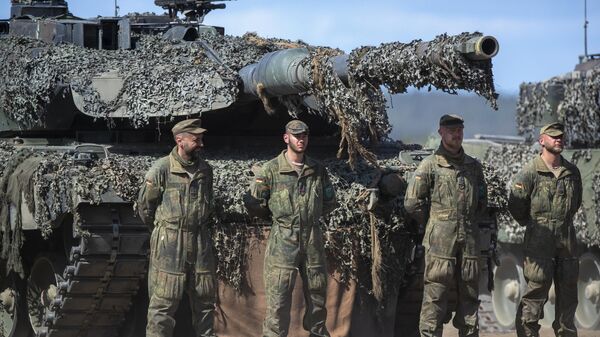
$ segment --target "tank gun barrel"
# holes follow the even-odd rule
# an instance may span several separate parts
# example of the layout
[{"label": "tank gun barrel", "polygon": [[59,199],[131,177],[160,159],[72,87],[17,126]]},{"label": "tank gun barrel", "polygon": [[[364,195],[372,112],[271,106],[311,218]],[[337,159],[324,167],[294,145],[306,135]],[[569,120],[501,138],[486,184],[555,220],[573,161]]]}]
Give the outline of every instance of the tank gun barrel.
[{"label": "tank gun barrel", "polygon": [[[256,96],[277,96],[304,93],[310,89],[310,63],[305,61],[311,56],[310,50],[303,48],[278,50],[267,54],[259,62],[246,66],[240,70],[240,75],[244,84],[244,93]],[[356,50],[351,54],[343,54],[330,57],[329,61],[339,79],[348,85],[349,77],[357,70],[350,67],[351,55],[357,54],[358,59],[352,62],[360,66],[380,70],[391,67],[394,72],[402,72],[406,63],[406,44],[394,43],[389,44],[383,44],[378,47],[367,47],[362,54],[360,50]],[[476,35],[465,40],[454,44],[452,50],[463,57],[467,63],[490,60],[498,53],[499,47],[498,41],[492,36],[482,36],[478,34],[472,34]],[[431,41],[425,42],[420,41],[411,44],[414,48],[412,54],[422,61],[434,65],[445,67],[447,62],[445,58],[449,52],[439,41]],[[370,71],[361,71],[361,79],[390,87],[395,86],[381,78],[370,78]]]}]

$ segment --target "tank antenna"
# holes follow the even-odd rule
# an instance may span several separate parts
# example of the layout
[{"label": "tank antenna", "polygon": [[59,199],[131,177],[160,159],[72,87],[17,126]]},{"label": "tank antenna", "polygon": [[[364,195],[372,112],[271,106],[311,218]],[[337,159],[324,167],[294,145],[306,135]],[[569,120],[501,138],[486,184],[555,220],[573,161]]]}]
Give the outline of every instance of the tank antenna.
[{"label": "tank antenna", "polygon": [[584,0],[584,53],[586,61],[588,58],[588,52],[587,33],[588,23],[589,23],[587,19],[587,0]]},{"label": "tank antenna", "polygon": [[120,8],[119,7],[117,2],[119,1],[117,0],[115,0],[114,3],[114,9],[115,7],[114,16],[116,17],[118,16],[118,12]]}]

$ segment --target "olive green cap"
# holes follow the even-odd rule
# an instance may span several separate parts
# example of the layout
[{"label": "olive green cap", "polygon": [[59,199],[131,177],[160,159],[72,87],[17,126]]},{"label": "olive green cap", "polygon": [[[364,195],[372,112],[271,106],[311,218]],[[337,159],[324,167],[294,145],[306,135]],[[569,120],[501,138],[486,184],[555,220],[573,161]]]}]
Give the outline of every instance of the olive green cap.
[{"label": "olive green cap", "polygon": [[457,126],[464,126],[464,121],[462,117],[458,115],[452,114],[445,114],[440,118],[439,125],[440,126],[444,126],[448,127]]},{"label": "olive green cap", "polygon": [[298,120],[293,120],[289,122],[286,125],[285,129],[287,133],[293,134],[308,133],[309,131],[307,124],[302,121]]},{"label": "olive green cap", "polygon": [[543,126],[540,130],[540,135],[545,134],[553,137],[560,136],[564,134],[564,126],[562,123],[558,122],[554,122]]},{"label": "olive green cap", "polygon": [[194,134],[201,134],[207,131],[207,130],[201,127],[201,119],[186,119],[176,124],[172,129],[173,136],[184,132]]}]

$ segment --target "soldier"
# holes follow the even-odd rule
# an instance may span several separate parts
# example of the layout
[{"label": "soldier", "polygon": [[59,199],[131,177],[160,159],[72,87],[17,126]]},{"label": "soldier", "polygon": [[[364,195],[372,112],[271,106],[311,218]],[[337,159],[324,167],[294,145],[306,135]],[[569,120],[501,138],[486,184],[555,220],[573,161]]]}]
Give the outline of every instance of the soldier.
[{"label": "soldier", "polygon": [[580,173],[576,166],[566,160],[561,154],[563,147],[564,126],[560,123],[550,123],[540,130],[539,142],[542,147],[541,155],[534,158],[517,174],[512,183],[509,201],[509,211],[519,224],[526,227],[524,242],[524,275],[527,282],[527,290],[521,300],[516,319],[517,334],[521,337],[539,336],[540,326],[538,322],[543,316],[543,307],[548,298],[548,292],[553,280],[556,293],[556,315],[552,326],[557,337],[578,336],[574,321],[574,315],[578,303],[577,288],[579,266],[577,245],[573,219],[582,202],[582,186]]},{"label": "soldier", "polygon": [[283,138],[288,147],[280,155],[263,165],[261,172],[256,176],[246,203],[249,213],[258,214],[271,211],[273,222],[265,253],[264,276],[267,310],[263,326],[263,336],[268,337],[276,336],[281,337],[287,336],[290,322],[291,296],[298,271],[302,279],[306,308],[303,327],[310,332],[310,337],[329,336],[325,323],[327,314],[325,304],[327,284],[326,263],[324,253],[323,237],[318,218],[334,209],[336,205],[334,190],[324,166],[305,154],[308,143],[309,130],[307,125],[299,120],[292,120],[286,126]]},{"label": "soldier", "polygon": [[425,256],[424,291],[419,328],[422,337],[442,336],[443,324],[450,315],[447,305],[449,291],[453,284],[457,286],[458,294],[456,312],[453,324],[459,331],[459,336],[478,336],[478,307],[479,258],[480,252],[478,218],[487,206],[487,192],[481,164],[473,158],[465,154],[462,146],[464,122],[459,115],[443,115],[439,122],[440,145],[434,154],[424,159],[418,167],[407,189],[404,204],[407,212],[420,224],[427,224],[424,238]]},{"label": "soldier", "polygon": [[148,285],[150,300],[148,311],[147,337],[172,336],[175,323],[174,315],[183,296],[184,291],[188,293],[193,317],[192,322],[197,336],[215,336],[213,330],[214,305],[216,296],[215,281],[215,264],[209,227],[213,208],[213,175],[211,166],[198,154],[203,146],[203,135],[206,131],[201,125],[201,119],[189,119],[176,124],[172,129],[176,145],[170,154],[158,160],[148,171],[138,199],[138,211],[142,220],[152,228],[150,247],[151,253]]}]

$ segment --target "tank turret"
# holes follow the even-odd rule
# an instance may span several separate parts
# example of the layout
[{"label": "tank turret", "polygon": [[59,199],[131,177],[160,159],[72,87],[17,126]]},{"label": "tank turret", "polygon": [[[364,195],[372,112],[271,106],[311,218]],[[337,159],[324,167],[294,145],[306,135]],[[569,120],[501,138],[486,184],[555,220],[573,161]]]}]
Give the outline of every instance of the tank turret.
[{"label": "tank turret", "polygon": [[[309,46],[304,43],[261,38],[250,33],[240,38],[223,35],[223,29],[204,25],[196,21],[175,19],[172,14],[179,11],[203,13],[222,7],[209,1],[156,1],[170,11],[170,15],[133,15],[122,17],[101,17],[91,20],[82,20],[68,15],[34,20],[30,17],[13,18],[10,22],[10,33],[0,41],[5,81],[17,82],[0,90],[0,134],[26,137],[30,134],[71,136],[75,129],[81,142],[102,142],[100,138],[88,137],[90,129],[116,132],[134,129],[141,135],[149,126],[156,131],[151,120],[184,118],[201,115],[209,126],[215,125],[219,133],[228,134],[226,128],[253,132],[257,124],[263,125],[261,133],[281,127],[264,118],[264,109],[271,114],[278,109],[284,116],[288,110],[293,115],[307,112],[325,117],[319,125],[342,125],[343,151],[347,153],[353,163],[359,155],[373,161],[373,155],[361,145],[365,140],[375,143],[385,138],[391,129],[385,113],[385,99],[380,88],[385,85],[392,93],[404,92],[410,86],[420,87],[431,86],[453,93],[460,89],[473,91],[486,98],[494,106],[496,97],[491,74],[491,59],[499,51],[496,38],[478,33],[465,33],[454,36],[441,35],[430,42],[388,43],[375,47],[361,47],[347,54],[331,48]],[[345,96],[351,97],[336,108],[335,97]],[[231,116],[239,114],[242,109],[245,117],[234,119],[240,123],[231,123]],[[110,120],[103,128],[99,120]]]}]

